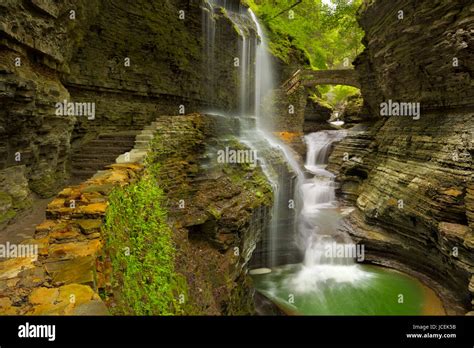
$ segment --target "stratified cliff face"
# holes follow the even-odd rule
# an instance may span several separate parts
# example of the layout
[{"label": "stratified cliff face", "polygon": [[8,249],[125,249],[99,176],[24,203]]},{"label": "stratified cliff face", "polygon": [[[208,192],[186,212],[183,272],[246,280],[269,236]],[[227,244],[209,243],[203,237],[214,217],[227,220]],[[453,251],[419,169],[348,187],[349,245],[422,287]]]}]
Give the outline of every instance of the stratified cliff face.
[{"label": "stratified cliff face", "polygon": [[[206,45],[202,18],[206,7],[204,0],[149,1],[99,0],[67,0],[59,2],[48,0],[11,0],[0,4],[0,116],[0,227],[11,219],[20,210],[29,205],[31,192],[47,197],[52,196],[63,184],[68,175],[71,149],[101,132],[125,129],[140,129],[159,115],[186,113],[213,106],[223,109],[234,109],[238,93],[230,86],[237,86],[238,71],[233,64],[238,51],[239,39],[238,33],[224,12],[214,13],[219,29],[215,34],[216,56],[214,60],[214,80],[216,95],[209,96],[209,80],[207,55],[203,54]],[[95,103],[95,118],[56,115],[55,104],[64,100],[83,103]]]},{"label": "stratified cliff face", "polygon": [[468,0],[449,0],[423,1],[401,0],[397,1],[370,1],[370,5],[363,5],[359,21],[366,34],[364,41],[367,48],[354,63],[362,81],[362,92],[373,113],[378,113],[380,103],[389,99],[410,102],[420,102],[423,109],[432,109],[462,107],[472,107],[474,100],[471,78],[474,69],[473,54],[474,27],[473,18],[474,5]]},{"label": "stratified cliff face", "polygon": [[[99,15],[95,17],[83,39],[78,42],[69,65],[70,73],[64,76],[64,81],[74,100],[89,100],[97,102],[97,117],[93,122],[81,119],[76,126],[76,131],[80,133],[96,128],[108,127],[113,129],[117,127],[140,128],[162,114],[177,115],[217,106],[221,109],[234,109],[237,103],[235,87],[238,81],[238,69],[234,67],[234,58],[238,56],[239,35],[223,11],[216,14],[215,34],[213,38],[215,47],[208,47],[205,24],[206,6],[203,0],[151,1],[142,0],[130,2],[119,0],[106,0],[99,3]],[[209,49],[216,53],[211,59]],[[216,93],[210,93],[211,84]]]},{"label": "stratified cliff face", "polygon": [[[370,107],[372,115],[379,118],[372,125],[356,127],[343,142],[337,145],[330,159],[330,170],[338,172],[339,193],[358,208],[346,220],[344,228],[354,235],[355,239],[366,244],[369,258],[375,262],[388,264],[401,263],[428,276],[456,293],[464,308],[470,310],[473,290],[474,248],[473,166],[474,95],[471,78],[474,66],[473,51],[474,5],[469,1],[427,1],[373,1],[361,14],[360,23],[366,33],[365,42],[367,48],[356,61],[356,68],[360,76],[363,97]],[[400,102],[421,103],[421,114],[419,118],[407,116],[380,116],[380,103],[389,100]],[[398,19],[399,11],[403,11],[403,19]],[[453,58],[457,58],[458,66],[453,66]]]}]

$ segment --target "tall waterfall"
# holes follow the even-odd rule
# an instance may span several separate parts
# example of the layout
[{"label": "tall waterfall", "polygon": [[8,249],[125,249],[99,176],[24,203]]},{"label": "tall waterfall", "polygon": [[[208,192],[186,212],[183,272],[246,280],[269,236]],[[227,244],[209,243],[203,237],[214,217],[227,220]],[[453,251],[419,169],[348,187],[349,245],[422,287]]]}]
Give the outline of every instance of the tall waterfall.
[{"label": "tall waterfall", "polygon": [[[258,160],[272,187],[274,198],[272,213],[268,234],[265,238],[266,260],[266,266],[272,266],[277,264],[276,256],[292,242],[296,228],[294,222],[295,209],[289,209],[289,200],[295,200],[294,193],[297,186],[296,180],[304,175],[290,152],[282,142],[273,136],[264,123],[262,115],[263,111],[262,104],[275,87],[272,64],[265,34],[255,14],[236,0],[208,0],[210,16],[203,15],[203,32],[206,42],[206,55],[211,56],[209,49],[210,40],[215,40],[213,32],[217,31],[212,15],[217,7],[224,8],[233,24],[240,34],[241,40],[239,44],[240,89],[239,98],[240,140],[252,149],[257,151]],[[270,108],[266,107],[264,112],[271,112]]]}]

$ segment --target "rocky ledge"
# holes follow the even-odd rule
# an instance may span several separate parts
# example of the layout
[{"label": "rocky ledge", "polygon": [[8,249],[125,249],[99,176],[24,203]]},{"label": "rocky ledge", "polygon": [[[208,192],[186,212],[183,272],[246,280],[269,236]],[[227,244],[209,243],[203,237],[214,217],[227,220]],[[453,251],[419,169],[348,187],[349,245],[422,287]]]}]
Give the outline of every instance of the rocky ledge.
[{"label": "rocky ledge", "polygon": [[132,164],[113,164],[105,171],[99,173],[80,185],[64,188],[48,206],[46,213],[47,219],[36,227],[35,239],[25,240],[22,244],[26,246],[34,246],[38,253],[29,257],[10,258],[0,262],[0,314],[23,315],[100,315],[109,313],[97,290],[104,287],[103,269],[98,259],[103,245],[101,230],[108,203],[107,196],[114,188],[130,184],[138,177],[143,169],[142,165]]}]

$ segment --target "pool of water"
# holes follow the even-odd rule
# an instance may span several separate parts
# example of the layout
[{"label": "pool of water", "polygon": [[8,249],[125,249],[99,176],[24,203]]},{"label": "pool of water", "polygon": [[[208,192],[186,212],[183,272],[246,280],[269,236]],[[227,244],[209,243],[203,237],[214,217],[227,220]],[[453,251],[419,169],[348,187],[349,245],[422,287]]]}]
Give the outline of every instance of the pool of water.
[{"label": "pool of water", "polygon": [[294,264],[272,268],[272,272],[264,274],[256,274],[252,276],[256,289],[269,298],[288,314],[301,315],[445,315],[441,300],[433,291],[415,278],[391,269],[369,265],[353,265],[342,269],[327,267],[315,272],[339,272],[333,277],[319,277],[315,274],[308,273],[302,264]]}]

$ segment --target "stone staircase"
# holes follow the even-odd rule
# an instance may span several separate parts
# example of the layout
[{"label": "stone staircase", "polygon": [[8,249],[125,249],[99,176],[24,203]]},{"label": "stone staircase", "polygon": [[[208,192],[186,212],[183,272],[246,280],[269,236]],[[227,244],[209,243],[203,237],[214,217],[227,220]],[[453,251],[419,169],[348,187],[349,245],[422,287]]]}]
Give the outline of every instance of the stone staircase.
[{"label": "stone staircase", "polygon": [[163,129],[164,123],[168,126],[170,122],[169,118],[158,117],[155,121],[140,131],[135,131],[119,132],[107,134],[102,134],[96,139],[84,145],[73,154],[72,161],[72,177],[76,179],[88,179],[104,171],[106,166],[116,163],[120,164],[125,163],[143,163],[152,140],[158,128]]},{"label": "stone staircase", "polygon": [[133,149],[122,154],[116,158],[115,163],[143,163],[145,158],[151,142],[157,130],[158,126],[164,122],[169,122],[168,120],[158,117],[157,119],[138,133],[135,139],[135,143]]},{"label": "stone staircase", "polygon": [[136,136],[139,131],[128,131],[124,132],[121,132],[102,134],[96,139],[87,143],[74,152],[72,158],[72,178],[85,179],[92,177],[96,172],[104,169],[108,165],[115,163],[116,158],[123,153],[131,150],[135,145]]}]

